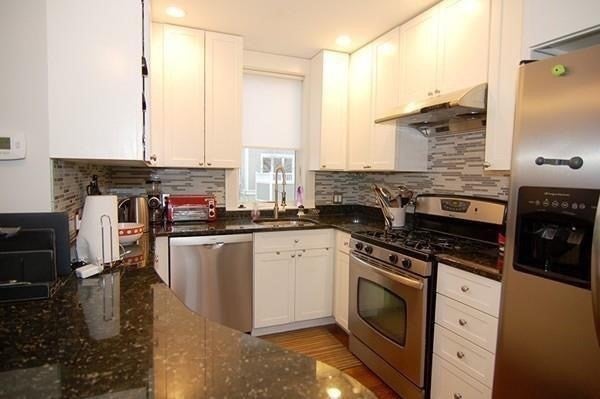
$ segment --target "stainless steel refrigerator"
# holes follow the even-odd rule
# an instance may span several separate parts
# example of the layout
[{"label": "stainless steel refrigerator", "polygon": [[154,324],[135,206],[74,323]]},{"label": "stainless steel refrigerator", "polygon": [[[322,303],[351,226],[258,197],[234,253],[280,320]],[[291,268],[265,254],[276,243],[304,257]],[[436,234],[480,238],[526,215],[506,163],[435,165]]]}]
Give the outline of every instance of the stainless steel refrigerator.
[{"label": "stainless steel refrigerator", "polygon": [[600,216],[597,210],[600,190],[600,45],[521,66],[515,126],[504,276],[493,397],[497,399],[512,398],[600,398]]}]

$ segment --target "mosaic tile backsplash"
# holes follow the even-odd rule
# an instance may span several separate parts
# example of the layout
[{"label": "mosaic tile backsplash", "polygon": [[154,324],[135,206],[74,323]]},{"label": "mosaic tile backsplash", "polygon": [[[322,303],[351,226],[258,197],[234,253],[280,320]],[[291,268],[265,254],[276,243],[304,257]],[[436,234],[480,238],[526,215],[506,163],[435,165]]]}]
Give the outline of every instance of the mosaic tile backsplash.
[{"label": "mosaic tile backsplash", "polygon": [[[342,193],[344,204],[375,206],[374,198],[370,188],[373,183],[385,185],[393,191],[399,185],[404,185],[417,193],[431,193],[471,195],[503,199],[507,199],[509,186],[509,175],[484,173],[483,169],[485,142],[485,130],[461,133],[437,134],[429,138],[428,172],[388,172],[384,173],[344,172],[317,172],[315,180],[316,205],[331,205],[333,193]],[[105,166],[60,160],[56,160],[54,164],[54,210],[59,211],[67,211],[72,221],[76,212],[82,207],[85,196],[85,189],[92,175],[99,175],[100,188],[103,193],[113,194],[123,197],[144,194],[146,189],[146,181],[151,177],[158,177],[162,182],[163,192],[184,194],[197,193],[214,194],[219,204],[225,204],[225,171],[213,169],[156,169],[141,167]]]},{"label": "mosaic tile backsplash", "polygon": [[509,174],[499,174],[485,173],[483,168],[485,145],[485,130],[460,133],[438,134],[429,138],[428,172],[389,172],[383,173],[317,172],[316,177],[316,203],[320,205],[331,204],[333,193],[342,193],[344,204],[376,205],[370,188],[373,183],[386,185],[393,192],[397,185],[405,185],[416,193],[454,194],[480,196],[507,200],[509,185]]}]

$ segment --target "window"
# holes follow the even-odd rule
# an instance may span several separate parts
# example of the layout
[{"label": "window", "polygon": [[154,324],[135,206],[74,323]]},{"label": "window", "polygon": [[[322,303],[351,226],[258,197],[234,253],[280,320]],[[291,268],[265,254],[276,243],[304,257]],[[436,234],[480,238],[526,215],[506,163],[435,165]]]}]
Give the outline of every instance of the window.
[{"label": "window", "polygon": [[[285,187],[288,205],[294,205],[296,187],[298,179],[297,152],[300,148],[302,120],[302,81],[296,77],[281,75],[249,73],[244,73],[244,81],[242,143],[242,161],[239,173],[239,201],[247,207],[256,202],[274,201],[275,179],[275,170],[282,165],[285,171]],[[279,191],[283,190],[283,175],[279,173],[278,179]]]}]

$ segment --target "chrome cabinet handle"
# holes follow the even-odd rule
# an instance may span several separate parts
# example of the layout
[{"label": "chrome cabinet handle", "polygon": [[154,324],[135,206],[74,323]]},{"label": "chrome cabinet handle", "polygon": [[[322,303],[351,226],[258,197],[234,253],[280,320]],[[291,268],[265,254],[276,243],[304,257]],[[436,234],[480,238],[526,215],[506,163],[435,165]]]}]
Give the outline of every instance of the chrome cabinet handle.
[{"label": "chrome cabinet handle", "polygon": [[296,255],[294,254],[289,255],[292,257],[290,258],[295,258]]},{"label": "chrome cabinet handle", "polygon": [[465,285],[462,285],[464,286],[460,286],[462,287],[460,288],[463,293],[465,293],[469,291],[469,287]]},{"label": "chrome cabinet handle", "polygon": [[440,90],[439,89],[435,89],[434,93],[435,91],[435,94],[440,94]]},{"label": "chrome cabinet handle", "polygon": [[459,393],[454,393],[453,396],[454,399],[462,399],[462,395]]},{"label": "chrome cabinet handle", "polygon": [[[600,343],[600,213],[597,209],[594,224],[594,228],[592,240],[591,278],[592,306],[596,331],[596,335],[599,345]],[[600,206],[600,197],[599,199],[598,206]]]},{"label": "chrome cabinet handle", "polygon": [[294,243],[299,243],[299,241],[300,240],[296,239],[295,238]]},{"label": "chrome cabinet handle", "polygon": [[302,257],[302,254],[299,254],[296,256],[301,257]]},{"label": "chrome cabinet handle", "polygon": [[465,355],[464,352],[460,351],[459,350],[456,354],[457,358],[462,359],[466,356]]},{"label": "chrome cabinet handle", "polygon": [[199,162],[199,166],[203,166],[205,164],[203,162]]},{"label": "chrome cabinet handle", "polygon": [[433,96],[433,92],[428,92],[428,96]]},{"label": "chrome cabinet handle", "polygon": [[326,165],[323,165],[320,167],[325,168],[326,168]]},{"label": "chrome cabinet handle", "polygon": [[208,166],[212,166],[212,163],[208,162],[207,165]]},{"label": "chrome cabinet handle", "polygon": [[458,320],[460,326],[464,326],[467,325],[467,321],[466,320],[461,318],[461,319]]},{"label": "chrome cabinet handle", "polygon": [[362,167],[365,169],[369,169],[372,167],[370,165],[366,165]]},{"label": "chrome cabinet handle", "polygon": [[280,255],[280,252],[278,251],[277,250],[276,255]]},{"label": "chrome cabinet handle", "polygon": [[150,160],[155,161],[157,161],[157,156],[154,154],[153,153],[150,157]]},{"label": "chrome cabinet handle", "polygon": [[491,167],[491,163],[487,161],[486,160],[483,164],[484,169],[485,168],[487,168]]}]

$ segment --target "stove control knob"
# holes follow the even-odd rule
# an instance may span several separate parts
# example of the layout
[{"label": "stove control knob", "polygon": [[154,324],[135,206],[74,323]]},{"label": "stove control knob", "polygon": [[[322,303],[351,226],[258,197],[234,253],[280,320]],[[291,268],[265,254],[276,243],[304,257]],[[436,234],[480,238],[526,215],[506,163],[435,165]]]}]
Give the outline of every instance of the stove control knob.
[{"label": "stove control knob", "polygon": [[398,262],[398,256],[394,254],[390,254],[388,258],[390,262],[390,263],[395,264]]},{"label": "stove control knob", "polygon": [[363,249],[363,244],[361,242],[357,242],[355,245],[355,248],[360,251],[361,250]]},{"label": "stove control knob", "polygon": [[372,254],[373,250],[374,249],[370,246],[366,246],[365,248],[365,252],[368,254]]},{"label": "stove control knob", "polygon": [[401,263],[404,268],[410,269],[412,265],[410,259],[404,258]]}]

